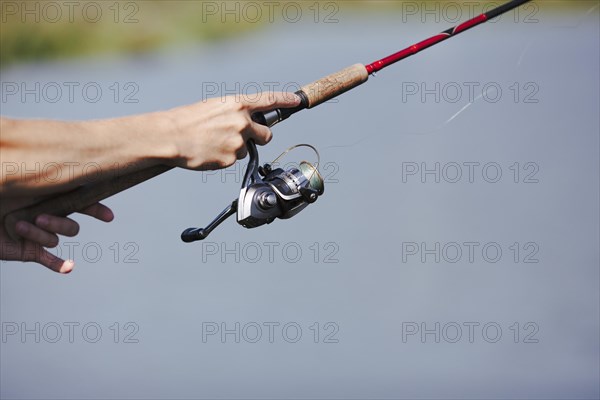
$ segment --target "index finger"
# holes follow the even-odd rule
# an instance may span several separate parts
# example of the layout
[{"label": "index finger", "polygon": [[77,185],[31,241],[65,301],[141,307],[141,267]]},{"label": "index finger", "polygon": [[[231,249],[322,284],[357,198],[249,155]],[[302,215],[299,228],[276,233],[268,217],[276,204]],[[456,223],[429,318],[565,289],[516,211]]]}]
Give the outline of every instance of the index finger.
[{"label": "index finger", "polygon": [[279,108],[292,108],[300,105],[301,100],[299,96],[291,92],[261,92],[258,97],[244,99],[243,102],[251,112],[262,111],[268,111]]}]

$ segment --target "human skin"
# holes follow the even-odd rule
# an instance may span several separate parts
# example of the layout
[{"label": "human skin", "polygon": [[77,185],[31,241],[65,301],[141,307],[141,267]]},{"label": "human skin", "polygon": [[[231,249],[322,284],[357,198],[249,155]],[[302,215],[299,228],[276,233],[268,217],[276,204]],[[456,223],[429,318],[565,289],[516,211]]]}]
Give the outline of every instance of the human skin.
[{"label": "human skin", "polygon": [[[292,93],[263,93],[248,99],[238,96],[216,98],[164,111],[112,119],[87,121],[23,120],[0,118],[0,150],[1,154],[0,191],[2,198],[0,206],[0,219],[12,211],[38,202],[43,199],[72,189],[84,183],[89,183],[91,172],[95,182],[159,165],[166,165],[196,170],[224,169],[246,156],[246,141],[252,139],[259,145],[267,144],[273,138],[269,128],[252,121],[251,116],[254,112],[298,106],[300,99]],[[45,249],[59,245],[59,235],[74,236],[79,232],[79,225],[72,218],[40,214],[32,224],[22,220],[17,223],[16,231],[24,239],[19,242],[11,241],[1,223],[0,230],[0,259],[37,262],[59,273],[68,273],[74,268],[74,262],[56,257]],[[100,203],[80,212],[109,223],[115,217],[109,208]]]}]

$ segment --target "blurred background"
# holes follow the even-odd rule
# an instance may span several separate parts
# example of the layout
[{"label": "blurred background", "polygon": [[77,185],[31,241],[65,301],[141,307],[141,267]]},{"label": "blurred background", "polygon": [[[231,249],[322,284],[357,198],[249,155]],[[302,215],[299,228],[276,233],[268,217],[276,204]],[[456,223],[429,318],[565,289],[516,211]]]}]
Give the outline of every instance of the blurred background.
[{"label": "blurred background", "polygon": [[[183,228],[205,225],[237,195],[246,163],[213,172],[172,171],[107,200],[117,218],[107,225],[79,215],[81,235],[63,240],[53,253],[76,259],[76,270],[64,277],[36,265],[3,261],[0,270],[0,397],[4,399],[251,398],[480,398],[594,399],[600,397],[599,288],[599,1],[536,1],[382,71],[364,85],[328,103],[296,115],[274,128],[274,140],[258,152],[267,162],[295,143],[310,143],[321,151],[325,195],[295,218],[248,231],[229,219],[205,241],[186,245],[178,239]],[[356,62],[369,63],[501,4],[487,1],[274,1],[270,2],[132,1],[1,1],[0,54],[3,117],[77,120],[107,118],[161,110],[213,97],[273,90],[290,90]]]}]

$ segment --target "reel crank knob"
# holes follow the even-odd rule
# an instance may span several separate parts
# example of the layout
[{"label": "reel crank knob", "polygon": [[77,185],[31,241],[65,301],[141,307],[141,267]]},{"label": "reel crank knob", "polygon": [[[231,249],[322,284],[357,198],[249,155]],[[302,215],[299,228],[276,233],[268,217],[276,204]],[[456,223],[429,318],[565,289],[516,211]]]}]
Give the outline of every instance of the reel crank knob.
[{"label": "reel crank knob", "polygon": [[196,241],[205,239],[208,236],[203,228],[189,228],[182,232],[181,237],[182,241],[189,243]]}]

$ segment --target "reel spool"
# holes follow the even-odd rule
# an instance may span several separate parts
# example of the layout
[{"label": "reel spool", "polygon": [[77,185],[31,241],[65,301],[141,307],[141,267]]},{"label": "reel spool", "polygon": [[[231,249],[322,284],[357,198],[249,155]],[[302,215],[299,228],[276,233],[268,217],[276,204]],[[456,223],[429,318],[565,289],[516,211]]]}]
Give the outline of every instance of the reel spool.
[{"label": "reel spool", "polygon": [[[254,228],[273,222],[276,218],[283,219],[289,219],[314,202],[324,193],[324,181],[318,170],[320,159],[319,153],[313,146],[306,144],[295,145],[287,149],[272,162],[259,167],[259,160],[257,148],[253,140],[249,140],[247,144],[249,159],[249,163],[244,175],[239,197],[227,207],[205,228],[188,228],[181,235],[183,242],[192,242],[205,239],[214,229],[230,216],[237,213],[237,222],[247,228]],[[316,166],[307,161],[301,161],[298,166],[286,169],[280,168],[273,168],[272,164],[275,164],[292,150],[299,147],[307,147],[313,150],[317,156]]]}]

